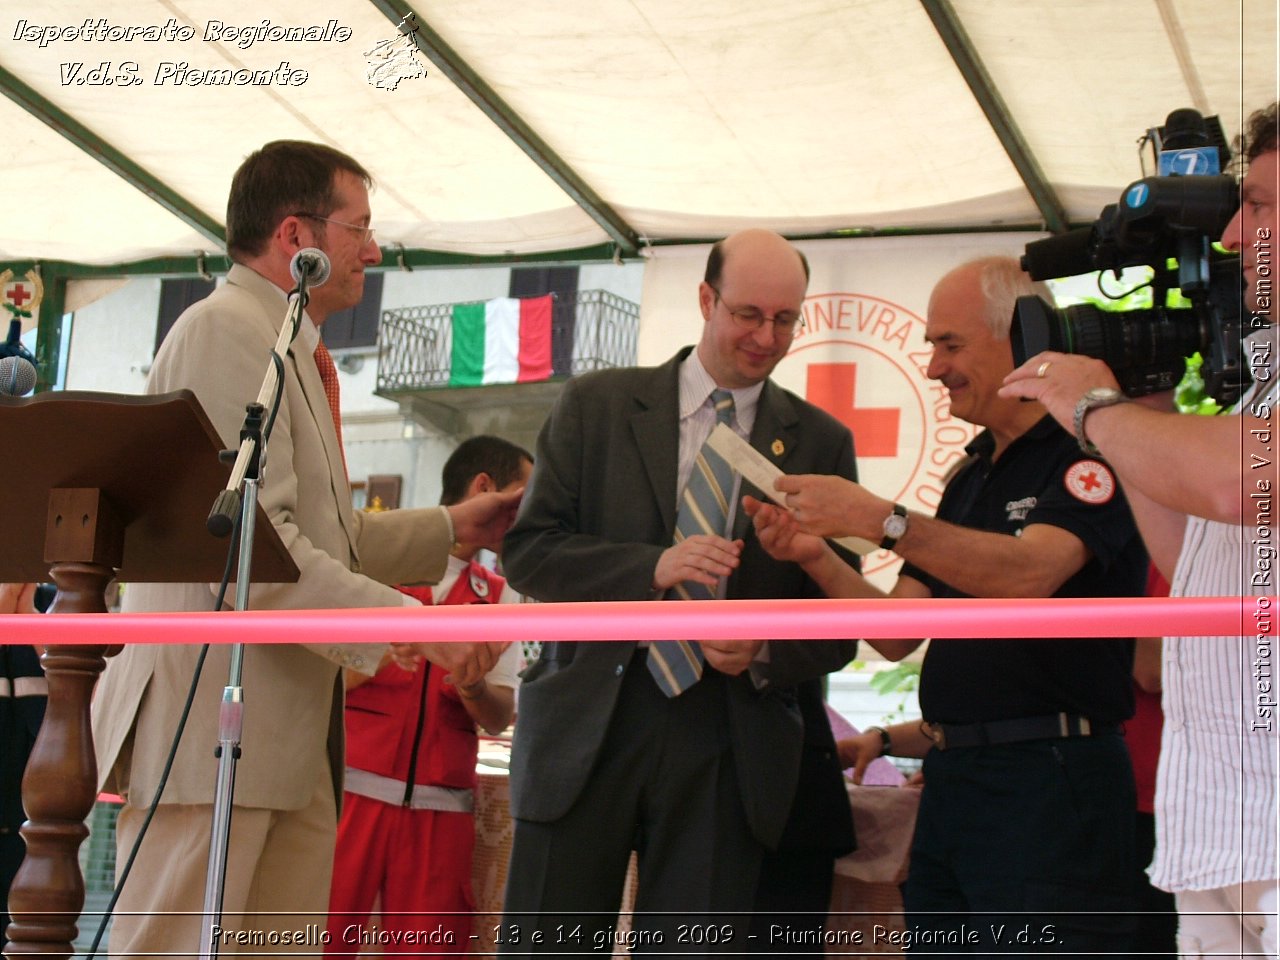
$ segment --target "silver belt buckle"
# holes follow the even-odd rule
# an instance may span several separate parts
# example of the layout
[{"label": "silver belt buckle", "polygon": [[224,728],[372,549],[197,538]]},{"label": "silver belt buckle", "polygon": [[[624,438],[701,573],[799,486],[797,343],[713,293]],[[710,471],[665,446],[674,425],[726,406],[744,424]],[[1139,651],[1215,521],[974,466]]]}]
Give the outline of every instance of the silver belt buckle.
[{"label": "silver belt buckle", "polygon": [[1060,736],[1064,738],[1075,736],[1091,737],[1091,724],[1089,718],[1084,716],[1074,717],[1064,712],[1059,714]]}]

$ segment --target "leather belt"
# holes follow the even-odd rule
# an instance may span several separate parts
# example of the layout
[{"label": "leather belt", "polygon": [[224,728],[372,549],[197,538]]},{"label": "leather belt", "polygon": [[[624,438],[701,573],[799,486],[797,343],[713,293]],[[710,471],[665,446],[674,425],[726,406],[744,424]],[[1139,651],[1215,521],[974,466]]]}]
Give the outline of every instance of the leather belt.
[{"label": "leather belt", "polygon": [[48,697],[48,682],[46,677],[40,676],[25,676],[11,679],[7,677],[0,677],[0,698],[40,696]]},{"label": "leather belt", "polygon": [[413,786],[409,802],[405,803],[406,782],[359,769],[347,767],[344,776],[344,790],[395,806],[406,806],[410,809],[470,813],[474,810],[474,792],[468,788],[453,788],[418,784]]},{"label": "leather belt", "polygon": [[1112,735],[1120,732],[1119,724],[1095,724],[1086,717],[1064,713],[972,724],[952,724],[932,723],[926,724],[926,731],[939,751],[954,748],[1005,744],[1035,740]]}]

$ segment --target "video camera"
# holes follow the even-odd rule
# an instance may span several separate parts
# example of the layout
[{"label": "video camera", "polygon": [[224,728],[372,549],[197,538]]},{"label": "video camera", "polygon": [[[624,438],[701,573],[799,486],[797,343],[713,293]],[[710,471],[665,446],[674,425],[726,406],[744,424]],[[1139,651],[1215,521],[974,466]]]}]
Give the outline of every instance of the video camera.
[{"label": "video camera", "polygon": [[[1020,265],[1035,281],[1109,270],[1118,278],[1125,266],[1151,267],[1152,308],[1108,312],[1086,303],[1059,310],[1037,296],[1018,297],[1010,333],[1015,361],[1018,365],[1045,349],[1102,359],[1115,375],[1124,393],[1132,397],[1173,389],[1183,377],[1186,357],[1201,352],[1206,392],[1225,405],[1234,402],[1249,383],[1248,366],[1242,360],[1240,342],[1246,328],[1241,322],[1242,284],[1239,258],[1211,249],[1239,206],[1239,190],[1233,177],[1218,173],[1231,158],[1217,117],[1205,118],[1192,109],[1171,112],[1164,126],[1147,132],[1156,150],[1161,175],[1147,177],[1128,186],[1116,204],[1107,205],[1092,225],[1028,244]],[[1169,291],[1179,289],[1190,306],[1167,307]]]}]

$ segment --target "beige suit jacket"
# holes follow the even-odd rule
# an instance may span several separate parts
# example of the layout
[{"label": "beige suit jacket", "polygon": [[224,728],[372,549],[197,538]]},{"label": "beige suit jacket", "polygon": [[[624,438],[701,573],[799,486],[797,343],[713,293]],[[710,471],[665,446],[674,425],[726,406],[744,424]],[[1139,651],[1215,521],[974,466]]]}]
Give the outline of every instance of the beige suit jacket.
[{"label": "beige suit jacket", "polygon": [[[406,599],[386,583],[435,582],[443,575],[451,542],[448,520],[438,508],[367,514],[354,511],[336,432],[311,349],[300,334],[285,363],[283,400],[268,445],[260,502],[302,573],[298,583],[253,586],[249,605],[256,609],[301,609],[400,606]],[[312,799],[318,778],[332,774],[340,797],[342,726],[340,665],[373,673],[384,647],[354,643],[346,646],[254,645],[247,648],[244,666],[244,730],[234,798],[239,806],[299,810]],[[236,264],[219,290],[184,313],[163,342],[147,382],[149,394],[188,388],[193,390],[228,448],[237,445],[247,403],[255,401],[287,308],[284,292],[251,269]],[[92,703],[100,785],[145,806],[152,799],[200,650],[175,635],[173,645],[133,645],[109,662]],[[228,677],[229,647],[217,644],[210,653],[163,802],[211,803],[215,781],[219,702]],[[216,584],[127,584],[124,602],[125,611],[195,611],[212,609]]]}]

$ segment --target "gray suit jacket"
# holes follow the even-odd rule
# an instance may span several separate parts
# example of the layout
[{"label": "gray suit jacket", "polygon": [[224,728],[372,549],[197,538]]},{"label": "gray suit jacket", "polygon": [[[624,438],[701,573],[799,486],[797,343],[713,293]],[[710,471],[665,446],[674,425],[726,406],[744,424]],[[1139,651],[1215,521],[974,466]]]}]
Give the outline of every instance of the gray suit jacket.
[{"label": "gray suit jacket", "polygon": [[[570,380],[540,434],[534,474],[519,516],[504,545],[504,569],[514,588],[541,601],[635,600],[652,598],[651,581],[659,555],[672,542],[677,502],[678,420],[678,366],[691,347],[660,367],[604,371]],[[564,815],[579,795],[601,745],[634,644],[627,642],[547,644],[539,661],[526,672],[521,690],[511,770],[512,810],[518,818],[549,822]],[[753,668],[761,687],[745,674],[728,680],[729,719],[742,798],[753,833],[767,847],[777,843],[793,796],[802,743],[802,725],[792,684],[839,668],[853,656],[855,643],[844,641],[772,642],[768,663]],[[765,382],[751,439],[752,445],[786,472],[855,475],[851,434],[833,418],[771,382]],[[796,566],[771,559],[756,540],[748,518],[739,508],[733,534],[746,540],[740,565],[728,582],[729,598],[790,598],[822,596],[816,585]]]},{"label": "gray suit jacket", "polygon": [[[314,358],[298,339],[284,365],[284,395],[269,443],[260,502],[302,573],[298,583],[254,585],[249,604],[255,609],[399,606],[405,598],[386,583],[436,581],[443,575],[450,545],[447,523],[438,508],[369,514],[354,511],[336,432]],[[369,644],[333,646],[276,644],[249,646],[244,665],[245,715],[243,755],[236,772],[236,803],[274,809],[299,809],[311,801],[320,777],[342,776],[342,718],[339,664],[372,673],[384,648]],[[223,286],[184,313],[164,341],[148,379],[148,393],[192,388],[227,447],[237,446],[246,404],[256,399],[286,308],[285,296],[275,285],[247,267],[235,265]],[[149,804],[182,706],[199,649],[174,636],[175,645],[131,645],[109,662],[93,700],[93,729],[101,785]],[[164,799],[165,803],[212,803],[219,699],[228,677],[229,646],[217,644],[210,653]],[[212,609],[216,584],[126,584],[123,607],[128,611],[196,611]]]}]

